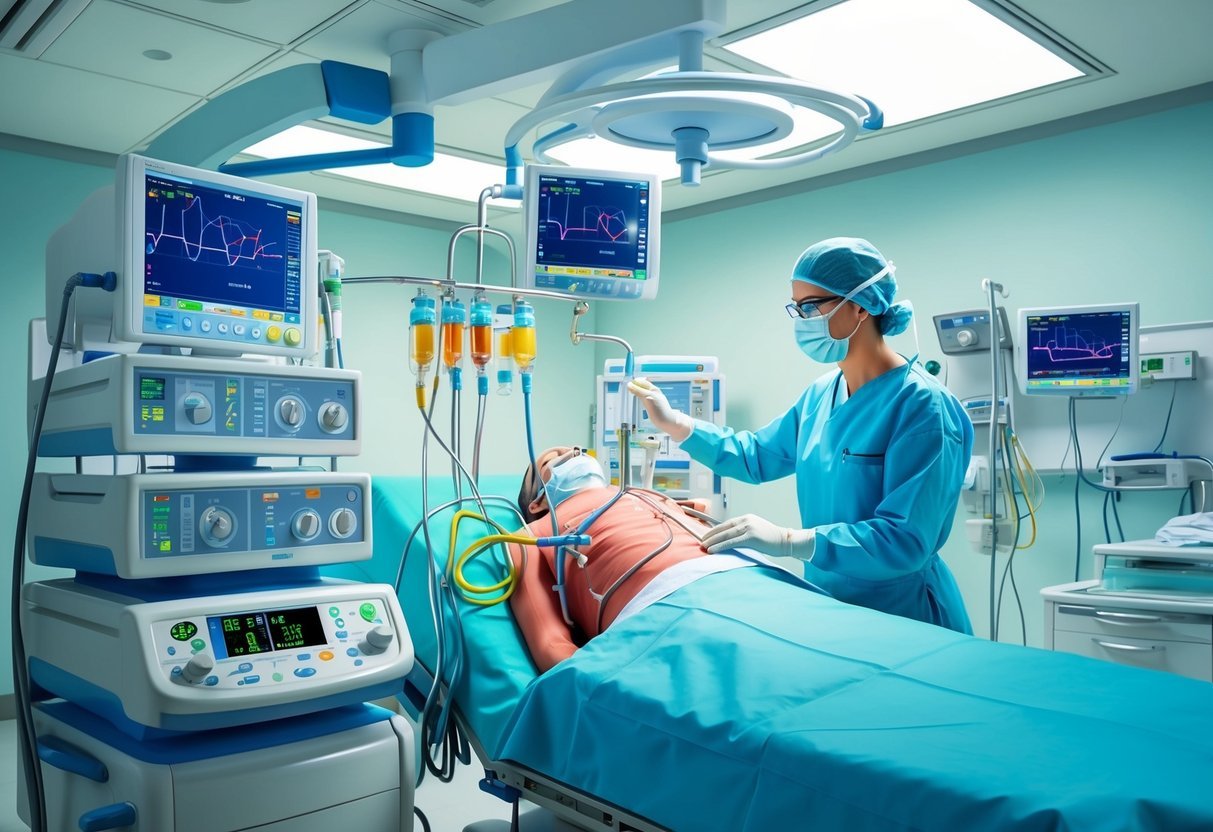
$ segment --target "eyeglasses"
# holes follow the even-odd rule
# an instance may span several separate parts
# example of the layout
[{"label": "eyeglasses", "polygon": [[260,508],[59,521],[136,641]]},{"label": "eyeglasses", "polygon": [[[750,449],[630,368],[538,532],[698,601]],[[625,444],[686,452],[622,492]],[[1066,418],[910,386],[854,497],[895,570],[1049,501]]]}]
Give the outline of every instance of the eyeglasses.
[{"label": "eyeglasses", "polygon": [[820,307],[824,304],[842,300],[843,296],[834,295],[802,300],[787,304],[785,308],[792,319],[800,318],[805,319],[816,317],[823,314]]}]

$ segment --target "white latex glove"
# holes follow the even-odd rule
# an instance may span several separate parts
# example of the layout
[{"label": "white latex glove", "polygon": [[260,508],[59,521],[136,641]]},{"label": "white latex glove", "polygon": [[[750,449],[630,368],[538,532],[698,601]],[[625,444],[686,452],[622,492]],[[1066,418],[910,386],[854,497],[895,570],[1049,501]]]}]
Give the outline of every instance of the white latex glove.
[{"label": "white latex glove", "polygon": [[746,514],[717,525],[707,532],[701,542],[703,547],[710,555],[738,547],[747,547],[771,556],[793,557],[807,561],[811,559],[814,551],[815,533],[812,529],[795,529],[780,527],[761,517],[753,514]]},{"label": "white latex glove", "polygon": [[638,378],[628,382],[628,390],[636,396],[641,402],[654,425],[666,433],[674,440],[680,442],[689,437],[694,428],[694,421],[689,415],[672,408],[663,392],[645,378]]}]

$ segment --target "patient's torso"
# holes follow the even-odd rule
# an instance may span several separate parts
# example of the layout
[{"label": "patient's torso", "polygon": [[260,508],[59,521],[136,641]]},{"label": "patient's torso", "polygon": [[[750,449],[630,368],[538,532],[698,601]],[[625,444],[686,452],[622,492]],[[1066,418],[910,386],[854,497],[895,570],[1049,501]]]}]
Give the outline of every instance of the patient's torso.
[{"label": "patient's torso", "polygon": [[[588,558],[584,568],[578,567],[574,556],[565,561],[565,579],[570,616],[588,636],[597,635],[609,625],[632,598],[654,578],[672,565],[705,555],[694,530],[700,534],[709,527],[686,515],[672,500],[654,492],[627,492],[586,530],[592,539],[592,545],[579,549]],[[590,514],[611,499],[617,490],[613,488],[594,488],[579,492],[561,503],[556,511],[561,533],[573,532]],[[545,516],[528,526],[536,536],[551,535],[551,520]],[[555,549],[541,548],[540,552],[554,574]],[[635,566],[635,572],[623,578]]]}]

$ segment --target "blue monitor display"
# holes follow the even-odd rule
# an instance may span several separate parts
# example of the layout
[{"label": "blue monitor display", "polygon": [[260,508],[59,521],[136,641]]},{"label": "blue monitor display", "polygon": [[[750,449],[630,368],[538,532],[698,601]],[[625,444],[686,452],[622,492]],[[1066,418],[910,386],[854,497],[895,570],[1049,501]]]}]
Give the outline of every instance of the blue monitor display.
[{"label": "blue monitor display", "polygon": [[527,286],[614,299],[650,298],[655,296],[657,281],[657,236],[659,232],[659,184],[653,176],[546,167],[529,170],[526,188],[528,246]]},{"label": "blue monitor display", "polygon": [[276,342],[301,324],[302,203],[229,187],[217,187],[148,170],[145,179],[145,252],[143,282],[145,332],[174,331],[222,340]]},{"label": "blue monitor display", "polygon": [[1137,351],[1138,330],[1136,303],[1117,306],[1083,307],[1021,310],[1021,389],[1028,394],[1042,393],[1075,396],[1102,396],[1126,394],[1134,391],[1138,382]]}]

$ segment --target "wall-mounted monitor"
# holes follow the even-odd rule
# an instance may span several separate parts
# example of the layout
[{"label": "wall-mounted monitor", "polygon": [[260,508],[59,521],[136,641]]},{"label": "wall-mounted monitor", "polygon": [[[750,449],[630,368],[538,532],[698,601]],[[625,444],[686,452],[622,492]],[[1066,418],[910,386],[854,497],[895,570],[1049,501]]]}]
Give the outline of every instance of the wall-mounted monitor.
[{"label": "wall-mounted monitor", "polygon": [[526,170],[523,205],[527,252],[521,285],[593,298],[619,300],[655,299],[659,278],[660,220],[660,179],[655,175],[581,169],[561,166],[529,165]]},{"label": "wall-mounted monitor", "polygon": [[132,154],[119,157],[114,185],[89,197],[69,222],[53,235],[47,248],[47,330],[53,334],[65,279],[75,272],[117,272],[119,288],[111,295],[91,290],[76,291],[66,343],[78,346],[98,346],[107,342],[130,342],[226,353],[254,353],[300,357],[312,356],[317,350],[317,206],[314,194],[225,174],[158,161]]},{"label": "wall-mounted monitor", "polygon": [[1021,392],[1027,395],[1105,397],[1131,394],[1137,390],[1139,382],[1139,303],[1020,309],[1017,336],[1015,340],[1016,372]]}]

